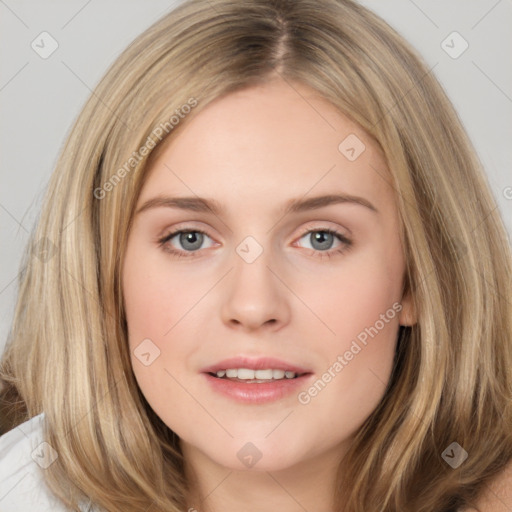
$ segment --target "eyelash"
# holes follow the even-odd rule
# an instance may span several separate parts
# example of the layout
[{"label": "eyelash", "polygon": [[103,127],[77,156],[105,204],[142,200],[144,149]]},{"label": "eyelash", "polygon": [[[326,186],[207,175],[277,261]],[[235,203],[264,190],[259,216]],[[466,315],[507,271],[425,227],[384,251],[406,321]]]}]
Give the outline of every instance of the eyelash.
[{"label": "eyelash", "polygon": [[[300,235],[299,239],[303,238],[307,234],[320,232],[334,235],[343,245],[336,249],[332,249],[328,251],[322,251],[310,249],[314,253],[314,257],[317,257],[321,259],[330,258],[336,255],[344,253],[352,247],[352,241],[345,236],[334,229],[326,228],[322,228],[318,229],[307,229]],[[168,234],[157,241],[160,248],[178,258],[194,258],[199,251],[179,251],[166,244],[173,239],[176,235],[184,233],[199,233],[211,238],[206,232],[200,229],[179,229]]]}]

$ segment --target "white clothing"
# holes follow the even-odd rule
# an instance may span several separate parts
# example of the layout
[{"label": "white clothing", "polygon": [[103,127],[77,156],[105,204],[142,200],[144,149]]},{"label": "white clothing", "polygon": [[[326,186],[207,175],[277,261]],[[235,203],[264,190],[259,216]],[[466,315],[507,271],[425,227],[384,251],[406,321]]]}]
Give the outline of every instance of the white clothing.
[{"label": "white clothing", "polygon": [[[43,438],[43,431],[44,413],[34,417],[0,437],[0,512],[26,512],[34,510],[41,512],[70,512],[68,508],[51,492],[44,481],[43,472],[55,461],[58,456],[57,452]],[[87,504],[80,509],[86,512],[95,510]]]}]

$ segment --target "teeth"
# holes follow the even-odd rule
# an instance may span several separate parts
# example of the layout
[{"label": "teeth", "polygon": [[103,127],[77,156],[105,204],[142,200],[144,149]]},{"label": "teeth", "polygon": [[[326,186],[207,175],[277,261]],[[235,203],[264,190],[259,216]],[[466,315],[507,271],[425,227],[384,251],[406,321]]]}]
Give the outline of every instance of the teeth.
[{"label": "teeth", "polygon": [[256,380],[257,379],[272,379],[273,377],[273,370],[267,369],[269,370],[257,370],[254,372]]},{"label": "teeth", "polygon": [[295,372],[276,369],[255,370],[244,368],[232,369],[220,370],[216,372],[217,377],[237,378],[243,380],[251,380],[255,379],[260,380],[279,380],[285,378],[290,379],[295,378],[297,374]]},{"label": "teeth", "polygon": [[250,369],[246,369],[242,368],[243,369],[238,369],[237,373],[237,377],[240,379],[245,380],[249,380],[254,379],[255,373],[255,371]]}]

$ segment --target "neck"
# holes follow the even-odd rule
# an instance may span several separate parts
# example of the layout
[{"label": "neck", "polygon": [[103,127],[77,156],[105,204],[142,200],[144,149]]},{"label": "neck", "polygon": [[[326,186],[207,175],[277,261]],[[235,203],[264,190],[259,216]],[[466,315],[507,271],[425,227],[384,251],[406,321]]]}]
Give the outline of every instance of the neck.
[{"label": "neck", "polygon": [[254,468],[247,470],[240,470],[228,468],[219,465],[198,449],[183,443],[182,447],[185,458],[186,474],[190,484],[190,491],[187,502],[189,512],[238,512],[242,510],[249,512],[266,512],[273,509],[282,512],[303,512],[308,509],[317,512],[333,512],[335,508],[333,501],[334,492],[337,487],[337,476],[340,459],[339,451],[301,462],[292,467],[275,471],[258,470]]}]

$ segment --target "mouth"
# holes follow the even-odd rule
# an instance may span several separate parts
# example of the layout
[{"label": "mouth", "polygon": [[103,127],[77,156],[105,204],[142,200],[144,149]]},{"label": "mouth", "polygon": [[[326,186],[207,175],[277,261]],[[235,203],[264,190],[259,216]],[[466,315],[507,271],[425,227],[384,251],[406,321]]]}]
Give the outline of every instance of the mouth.
[{"label": "mouth", "polygon": [[256,404],[279,400],[292,395],[294,391],[298,392],[300,387],[305,386],[313,375],[312,371],[294,364],[271,358],[264,358],[254,359],[243,357],[239,357],[222,361],[214,365],[203,369],[201,373],[205,375],[206,380],[212,389],[225,397],[241,402]]}]

